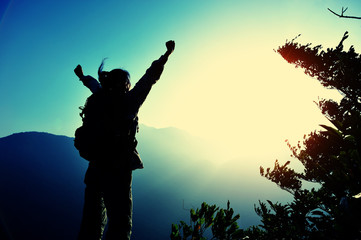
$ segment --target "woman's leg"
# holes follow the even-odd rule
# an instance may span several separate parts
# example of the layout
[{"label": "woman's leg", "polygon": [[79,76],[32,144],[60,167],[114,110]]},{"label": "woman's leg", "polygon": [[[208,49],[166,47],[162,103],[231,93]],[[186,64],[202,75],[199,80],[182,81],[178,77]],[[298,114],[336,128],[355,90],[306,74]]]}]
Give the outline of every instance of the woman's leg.
[{"label": "woman's leg", "polygon": [[88,185],[85,190],[85,195],[83,213],[82,221],[80,230],[78,240],[100,240],[103,232],[106,220],[105,207],[104,208],[103,194],[97,189]]}]

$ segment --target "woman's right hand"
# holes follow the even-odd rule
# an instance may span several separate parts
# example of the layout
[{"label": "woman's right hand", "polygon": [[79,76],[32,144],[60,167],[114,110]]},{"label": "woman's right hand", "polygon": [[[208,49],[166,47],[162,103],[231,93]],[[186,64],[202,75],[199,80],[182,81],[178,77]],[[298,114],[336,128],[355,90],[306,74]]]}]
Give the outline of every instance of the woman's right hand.
[{"label": "woman's right hand", "polygon": [[175,42],[172,40],[171,40],[167,42],[166,41],[167,53],[170,54],[174,51],[175,47]]}]

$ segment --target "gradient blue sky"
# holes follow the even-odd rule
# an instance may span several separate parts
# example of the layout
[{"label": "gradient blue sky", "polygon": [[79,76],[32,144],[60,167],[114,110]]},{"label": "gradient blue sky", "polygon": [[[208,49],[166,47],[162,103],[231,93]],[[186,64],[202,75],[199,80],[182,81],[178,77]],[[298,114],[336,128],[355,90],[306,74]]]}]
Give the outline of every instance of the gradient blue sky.
[{"label": "gradient blue sky", "polygon": [[321,44],[325,47],[335,47],[341,39],[345,31],[349,31],[350,38],[345,42],[347,47],[354,44],[357,52],[361,52],[361,20],[340,19],[330,13],[327,8],[340,12],[342,6],[349,7],[347,14],[361,16],[361,5],[359,1],[287,0],[268,1],[264,0],[214,0],[150,1],[146,0],[128,1],[74,1],[14,0],[0,2],[0,137],[23,131],[41,131],[70,136],[81,123],[78,107],[83,105],[90,93],[77,79],[72,70],[78,64],[82,64],[85,74],[96,76],[97,69],[103,57],[109,57],[104,68],[108,70],[119,67],[125,68],[130,72],[133,84],[140,78],[153,60],[158,58],[165,50],[164,43],[170,39],[176,40],[176,49],[166,66],[162,77],[150,94],[140,113],[140,122],[157,128],[173,126],[213,141],[218,141],[235,154],[251,154],[257,151],[268,156],[281,146],[285,146],[284,139],[297,140],[314,129],[324,120],[313,102],[318,96],[338,99],[338,93],[323,90],[316,81],[308,78],[299,69],[295,69],[272,50],[301,33],[300,41]]}]

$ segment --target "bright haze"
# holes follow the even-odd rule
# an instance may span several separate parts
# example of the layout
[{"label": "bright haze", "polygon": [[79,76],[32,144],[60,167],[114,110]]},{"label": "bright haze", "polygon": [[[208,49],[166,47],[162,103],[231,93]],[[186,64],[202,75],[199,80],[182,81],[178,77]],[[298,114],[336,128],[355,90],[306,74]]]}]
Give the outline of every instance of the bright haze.
[{"label": "bright haze", "polygon": [[318,128],[320,123],[327,123],[314,103],[319,98],[341,98],[337,92],[323,89],[317,81],[306,76],[302,71],[286,63],[274,49],[302,33],[297,40],[303,43],[323,44],[324,48],[337,46],[346,30],[350,36],[345,43],[347,49],[352,45],[360,52],[361,21],[338,18],[326,9],[329,8],[339,13],[342,7],[348,7],[346,14],[361,15],[361,6],[358,0],[348,1],[281,0],[277,1],[258,0],[252,1],[234,0],[220,1],[216,0],[204,1],[144,1],[45,1],[7,0],[1,1],[0,14],[0,137],[23,131],[43,131],[62,135],[73,136],[74,131],[81,123],[78,107],[83,105],[90,93],[78,80],[72,71],[77,64],[82,64],[85,73],[96,77],[97,69],[102,59],[106,57],[105,70],[121,67],[129,71],[133,86],[154,60],[164,53],[166,40],[174,39],[176,43],[176,48],[165,68],[163,75],[150,94],[140,113],[140,123],[156,128],[175,127],[215,143],[232,157],[267,159],[268,163],[287,152],[285,138],[295,143],[308,133]]}]

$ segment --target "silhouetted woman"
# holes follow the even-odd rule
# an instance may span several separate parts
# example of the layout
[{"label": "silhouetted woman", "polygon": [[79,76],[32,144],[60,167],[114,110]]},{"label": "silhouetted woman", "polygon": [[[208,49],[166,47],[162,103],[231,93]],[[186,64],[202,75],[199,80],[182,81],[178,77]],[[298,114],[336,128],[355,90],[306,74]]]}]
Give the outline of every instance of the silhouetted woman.
[{"label": "silhouetted woman", "polygon": [[80,64],[74,70],[79,79],[94,93],[88,99],[82,113],[84,129],[90,129],[91,136],[94,146],[88,147],[83,156],[90,161],[84,180],[86,184],[82,223],[78,239],[84,239],[89,240],[94,239],[98,240],[102,238],[104,224],[107,218],[104,240],[120,239],[130,239],[132,224],[132,195],[131,190],[132,170],[144,167],[136,151],[135,129],[137,128],[139,109],[145,100],[153,85],[161,76],[164,66],[175,47],[174,41],[166,42],[167,51],[158,60],[154,61],[150,67],[136,85],[131,89],[128,72],[121,69],[115,69],[109,72],[103,70],[103,61],[98,71],[99,81],[89,76],[84,76]]}]

